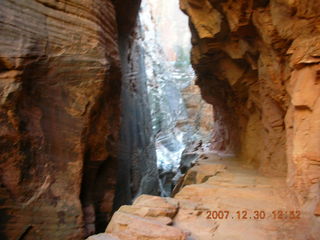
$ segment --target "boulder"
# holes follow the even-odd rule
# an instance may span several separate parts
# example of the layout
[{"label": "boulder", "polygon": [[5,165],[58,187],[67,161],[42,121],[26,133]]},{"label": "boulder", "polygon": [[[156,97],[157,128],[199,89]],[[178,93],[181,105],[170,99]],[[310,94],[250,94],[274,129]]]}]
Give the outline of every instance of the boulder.
[{"label": "boulder", "polygon": [[150,240],[154,239],[161,240],[185,240],[187,236],[183,231],[175,227],[165,225],[159,222],[144,218],[134,215],[118,211],[113,216],[106,230],[106,232],[116,236],[123,240],[141,240],[139,239]]}]

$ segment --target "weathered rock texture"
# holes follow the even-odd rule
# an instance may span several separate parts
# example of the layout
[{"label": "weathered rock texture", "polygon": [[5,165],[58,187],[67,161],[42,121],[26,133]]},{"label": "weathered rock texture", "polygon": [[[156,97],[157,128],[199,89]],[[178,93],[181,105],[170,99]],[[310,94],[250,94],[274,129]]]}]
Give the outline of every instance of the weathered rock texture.
[{"label": "weathered rock texture", "polygon": [[189,16],[192,35],[192,63],[198,77],[197,83],[200,87],[204,98],[213,105],[215,113],[214,137],[212,141],[214,150],[227,153],[239,152],[243,160],[258,167],[261,172],[268,175],[287,176],[288,183],[298,194],[301,205],[308,207],[312,212],[319,203],[320,195],[319,183],[320,179],[320,131],[319,127],[320,113],[320,86],[319,82],[320,62],[320,28],[319,1],[287,0],[253,1],[181,0],[180,4],[183,11]]},{"label": "weathered rock texture", "polygon": [[194,85],[194,73],[190,64],[190,56],[189,52],[191,47],[190,38],[190,32],[188,28],[188,18],[180,11],[178,3],[174,0],[170,1],[162,0],[145,0],[142,4],[140,14],[142,29],[143,34],[141,40],[144,50],[145,64],[148,81],[148,91],[150,102],[151,114],[153,129],[156,139],[158,163],[159,168],[166,171],[171,170],[175,171],[179,164],[181,152],[186,148],[190,148],[191,144],[196,141],[210,139],[210,134],[212,130],[212,106],[204,101],[201,97],[199,87]]},{"label": "weathered rock texture", "polygon": [[[185,106],[187,112],[188,118],[178,122],[178,126],[179,126],[183,129],[183,125],[189,126],[193,126],[186,130],[189,132],[189,135],[195,135],[198,137],[191,139],[197,143],[200,139],[204,143],[211,143],[212,132],[214,131],[213,126],[214,116],[213,112],[213,108],[211,104],[209,104],[202,99],[199,87],[195,85],[193,80],[190,85],[186,87],[181,90],[183,99]],[[187,148],[191,145],[189,144]]]},{"label": "weathered rock texture", "polygon": [[111,236],[117,239],[128,240],[148,239],[171,240],[185,240],[187,235],[184,231],[178,228],[171,226],[172,220],[178,212],[178,201],[170,198],[163,198],[156,196],[142,195],[135,200],[132,206],[126,205],[122,206],[113,216],[104,234],[97,235],[90,237],[94,239],[99,236],[102,239],[109,239],[106,237]]},{"label": "weathered rock texture", "polygon": [[[174,196],[180,203],[180,209],[174,220],[175,226],[183,230],[189,230],[193,238],[199,240],[212,239],[216,240],[231,239],[253,239],[257,240],[278,239],[293,239],[297,240],[310,239],[316,239],[319,232],[319,224],[315,219],[311,220],[312,214],[308,211],[300,210],[295,196],[287,186],[283,177],[270,177],[262,176],[258,171],[247,166],[233,158],[224,159],[211,154],[205,159],[200,159],[197,166],[191,168],[185,177],[184,183],[186,186]],[[300,217],[287,217],[280,219],[275,219],[271,211],[298,211],[302,212]],[[223,219],[215,217],[208,217],[209,213],[216,210],[225,211],[230,211],[228,216]],[[266,215],[263,219],[259,220],[254,217],[254,211],[263,211]],[[247,211],[247,216],[239,220],[236,212],[239,211]]]},{"label": "weathered rock texture", "polygon": [[[180,62],[181,66],[181,73],[177,73],[177,68],[174,66],[178,61],[177,57],[169,61],[169,56],[165,54],[165,48],[174,55],[177,50],[174,42],[164,41],[160,36],[169,34],[161,28],[161,23],[163,24],[166,18],[157,11],[161,9],[167,16],[171,6],[166,6],[165,1],[146,0],[142,3],[140,16],[143,34],[141,40],[144,50],[144,60],[148,81],[148,93],[150,105],[153,131],[156,138],[158,165],[160,169],[171,170],[175,168],[178,164],[181,152],[185,146],[181,136],[185,134],[176,127],[179,120],[184,120],[188,117],[185,108],[180,90],[182,85],[188,85],[193,76],[192,68],[189,63]],[[182,26],[187,30],[187,24],[183,25],[187,19],[179,9],[176,9],[184,21],[179,21],[175,25]],[[181,46],[181,52],[188,52],[191,46]],[[178,35],[177,32],[178,27],[172,27],[171,31]],[[160,4],[155,6],[152,4]],[[168,25],[168,21],[165,23]]]},{"label": "weathered rock texture", "polygon": [[[83,0],[62,1],[48,0],[2,0],[0,4],[0,115],[0,174],[1,178],[0,193],[1,205],[0,212],[1,218],[0,239],[81,239],[85,233],[93,233],[95,228],[104,229],[112,208],[116,186],[118,165],[123,167],[123,162],[119,163],[117,153],[119,142],[121,81],[129,82],[130,71],[137,71],[134,67],[128,66],[134,58],[130,57],[125,61],[127,52],[137,51],[129,46],[135,36],[131,34],[135,24],[140,1]],[[149,137],[139,129],[131,129],[131,134],[142,140]],[[131,104],[131,114],[137,114]],[[123,191],[126,191],[129,183],[125,183]],[[140,147],[148,142],[133,147]]]},{"label": "weathered rock texture", "polygon": [[153,131],[147,89],[147,80],[144,61],[143,50],[140,40],[141,38],[141,27],[140,23],[129,39],[128,36],[120,36],[120,42],[121,62],[123,67],[122,90],[121,97],[122,113],[119,159],[119,170],[116,199],[115,200],[115,207],[117,208],[124,204],[130,204],[133,197],[144,193],[153,194],[158,194],[158,178],[157,163]]},{"label": "weathered rock texture", "polygon": [[141,36],[141,44],[143,48],[144,62],[146,70],[148,94],[151,112],[151,122],[156,144],[157,160],[159,171],[161,196],[170,196],[174,184],[172,178],[176,175],[182,153],[186,147],[189,151],[193,150],[192,144],[201,140],[204,142],[210,142],[212,129],[212,105],[205,102],[202,98],[200,92],[199,87],[194,85],[194,73],[190,64],[190,56],[189,52],[191,47],[190,38],[191,34],[188,28],[188,18],[182,13],[176,0],[146,0],[142,2],[139,18],[140,17],[142,33]]},{"label": "weathered rock texture", "polygon": [[182,189],[172,198],[163,198],[145,195],[139,197],[132,206],[123,206],[114,215],[107,228],[106,233],[94,237],[101,237],[100,239],[118,238],[124,240],[152,239],[175,240],[187,239],[206,240],[224,240],[228,239],[237,240],[250,239],[254,240],[285,239],[304,240],[308,239],[313,240],[318,239],[320,232],[320,223],[313,217],[311,209],[301,209],[294,193],[286,184],[285,178],[279,177],[262,176],[257,170],[232,157],[220,157],[214,154],[203,154],[194,167],[191,168],[185,176]]}]

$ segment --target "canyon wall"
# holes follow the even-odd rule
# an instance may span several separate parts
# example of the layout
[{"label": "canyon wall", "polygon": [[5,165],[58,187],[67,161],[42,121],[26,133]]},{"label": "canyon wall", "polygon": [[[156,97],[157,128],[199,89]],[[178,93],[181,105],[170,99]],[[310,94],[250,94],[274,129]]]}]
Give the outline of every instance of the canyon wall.
[{"label": "canyon wall", "polygon": [[182,134],[183,133],[176,128],[176,124],[179,119],[184,119],[187,117],[179,88],[179,84],[174,81],[173,73],[174,69],[171,63],[167,58],[164,52],[164,47],[159,35],[159,28],[155,19],[157,19],[157,15],[153,15],[151,1],[146,0],[142,3],[140,15],[140,19],[142,28],[141,44],[144,50],[144,63],[146,70],[148,96],[150,105],[153,133],[155,137],[158,162],[158,167],[161,169],[171,170],[178,164],[184,145],[180,139]]},{"label": "canyon wall", "polygon": [[159,193],[158,184],[158,177],[157,162],[154,136],[152,128],[152,119],[149,104],[149,100],[147,88],[147,79],[144,60],[144,51],[141,41],[141,36],[142,32],[140,23],[139,21],[136,29],[128,36],[120,36],[120,49],[123,74],[122,82],[121,105],[121,121],[118,180],[115,202],[115,209],[124,204],[129,204],[133,198],[141,194],[152,194],[156,195]]},{"label": "canyon wall", "polygon": [[212,106],[204,101],[201,96],[198,86],[194,85],[194,73],[190,63],[190,56],[189,52],[191,47],[189,26],[188,25],[188,18],[182,13],[176,0],[146,0],[142,2],[140,13],[141,28],[142,32],[140,41],[143,48],[144,58],[144,63],[146,71],[148,96],[150,105],[152,126],[155,140],[160,180],[161,196],[170,196],[173,186],[172,178],[179,172],[179,165],[185,160],[180,156],[185,155],[186,151],[193,152],[195,147],[201,142],[205,143],[210,142],[213,123]]},{"label": "canyon wall", "polygon": [[[122,101],[122,107],[127,107],[134,89],[121,93],[121,81],[126,88],[137,70],[130,61],[138,59],[134,56],[128,57],[126,52],[135,52],[136,57],[138,49],[130,45],[136,36],[133,30],[141,1],[81,0],[62,1],[48,0],[2,0],[0,4],[0,114],[0,173],[1,179],[0,190],[1,208],[0,239],[81,239],[85,235],[104,229],[113,208],[113,199],[117,188],[117,196],[125,194],[124,201],[128,201],[130,182],[125,183],[122,190],[116,187],[118,177],[130,178],[130,169],[124,169],[119,173],[118,168],[132,167],[131,157],[118,156],[118,152],[123,153],[128,150],[120,148],[132,140],[138,140],[130,147],[139,150],[150,144],[149,131],[141,131],[147,123],[140,123],[140,128],[133,128],[134,124],[128,124],[128,115],[122,114],[122,132],[120,141],[120,97]],[[131,171],[140,174],[135,180],[140,187],[141,174],[145,176],[146,168],[154,172],[150,166],[155,165],[154,151],[151,146],[150,152],[139,157],[139,168]],[[131,121],[140,120],[148,115],[148,109],[142,111],[146,104],[139,107],[138,99],[130,104]],[[124,131],[130,131],[131,138],[123,137]],[[148,157],[148,165],[144,163]]]},{"label": "canyon wall", "polygon": [[320,28],[319,1],[287,0],[236,1],[232,0],[180,0],[180,7],[189,16],[192,35],[192,63],[198,77],[197,82],[201,89],[203,98],[213,105],[215,114],[214,135],[212,140],[213,150],[226,153],[237,153],[244,162],[256,166],[264,175],[287,176],[287,182],[296,192],[301,204],[318,215],[320,199],[320,131],[319,127],[320,113],[320,86],[319,82],[320,64]]},{"label": "canyon wall", "polygon": [[177,1],[173,0],[145,0],[142,4],[140,14],[142,29],[142,37],[141,42],[144,49],[145,60],[144,60],[147,76],[148,90],[153,129],[156,139],[158,163],[158,167],[162,170],[175,170],[179,165],[181,153],[185,148],[189,148],[193,143],[201,140],[204,142],[211,137],[212,125],[212,106],[208,104],[202,99],[199,91],[199,87],[194,85],[194,73],[190,63],[189,51],[191,47],[190,38],[190,32],[188,26],[188,18],[181,12]]}]

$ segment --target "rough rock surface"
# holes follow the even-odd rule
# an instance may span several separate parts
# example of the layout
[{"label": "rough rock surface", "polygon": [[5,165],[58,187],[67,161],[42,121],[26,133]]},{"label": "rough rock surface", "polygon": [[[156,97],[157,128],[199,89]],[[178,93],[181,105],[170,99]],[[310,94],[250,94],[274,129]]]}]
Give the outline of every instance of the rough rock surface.
[{"label": "rough rock surface", "polygon": [[154,136],[152,128],[152,123],[148,93],[147,88],[147,79],[142,45],[140,40],[141,38],[141,26],[139,21],[136,30],[129,36],[120,36],[119,44],[121,56],[121,62],[123,74],[122,82],[121,103],[121,124],[119,156],[119,168],[117,188],[117,192],[115,200],[115,207],[117,208],[122,205],[131,203],[132,198],[144,193],[153,194],[158,194],[158,177],[156,153]]},{"label": "rough rock surface", "polygon": [[[196,177],[185,185],[173,198],[163,198],[145,195],[141,196],[132,206],[126,206],[115,213],[106,231],[109,234],[117,236],[122,239],[182,239],[211,240],[242,240],[247,239],[251,240],[290,239],[296,240],[317,239],[320,233],[320,223],[313,215],[313,209],[304,209],[299,206],[299,200],[297,194],[288,187],[284,177],[277,177],[263,176],[252,166],[242,163],[238,159],[221,157],[215,154],[206,154],[205,158],[201,158],[189,172],[193,172]],[[169,217],[171,222],[161,222],[163,216]],[[170,228],[165,227],[170,224]]]},{"label": "rough rock surface", "polygon": [[182,151],[186,148],[191,149],[192,142],[201,140],[204,142],[209,142],[212,129],[212,106],[204,101],[201,97],[199,87],[194,85],[193,81],[194,77],[194,73],[190,64],[190,60],[189,53],[191,45],[190,40],[190,32],[188,29],[188,18],[180,11],[177,1],[157,0],[146,0],[142,2],[139,16],[142,29],[142,34],[138,35],[143,47],[145,70],[146,68],[148,94],[151,112],[151,121],[156,144],[157,160],[159,170],[161,195],[169,197],[172,190],[172,179],[175,175],[180,161]]},{"label": "rough rock surface", "polygon": [[[172,170],[178,165],[180,155],[185,143],[182,138],[186,134],[178,128],[177,124],[179,120],[186,120],[188,117],[182,97],[181,91],[182,85],[188,85],[193,77],[193,72],[189,63],[181,62],[175,57],[170,61],[168,56],[165,53],[167,47],[170,53],[176,55],[177,49],[173,42],[163,41],[161,36],[169,34],[160,26],[164,23],[168,24],[162,14],[168,14],[172,6],[166,6],[165,1],[145,0],[142,4],[140,15],[143,33],[141,40],[144,50],[144,60],[147,76],[148,95],[150,104],[152,125],[156,143],[158,163],[159,168],[167,171]],[[188,24],[184,24],[178,19],[176,25],[171,31],[177,33],[178,26],[184,26],[185,29]],[[186,46],[181,46],[181,52],[189,52],[190,44]],[[188,18],[178,9],[176,9],[185,22]],[[181,63],[181,68],[179,72],[175,65]]]},{"label": "rough rock surface", "polygon": [[[104,228],[112,210],[117,180],[117,168],[126,162],[128,167],[132,166],[129,158],[118,158],[118,150],[123,152],[127,149],[119,149],[120,110],[121,81],[126,88],[138,70],[136,66],[130,66],[131,61],[138,59],[130,52],[137,52],[136,48],[130,46],[134,39],[133,30],[141,1],[123,0],[118,1],[104,0],[1,0],[0,5],[0,138],[0,205],[0,239],[81,239],[84,235]],[[132,138],[143,141],[133,146],[145,148],[150,138],[148,130],[142,133],[138,127],[131,130]],[[131,113],[136,113],[137,101],[128,106],[124,103],[121,107],[130,107]],[[121,99],[128,98],[135,91],[131,89],[123,93]],[[147,115],[147,107],[142,114],[140,109],[141,116],[133,120],[138,120]],[[120,192],[126,192],[130,182],[126,182]],[[120,179],[129,179],[128,172],[124,171]],[[149,163],[155,160],[151,153],[142,156],[148,156]],[[140,157],[140,167],[145,159]],[[127,119],[123,115],[125,127]],[[131,84],[133,88],[138,79]],[[146,164],[150,169],[152,164]]]},{"label": "rough rock surface", "polygon": [[101,233],[102,234],[93,235],[86,239],[89,240],[119,240],[119,238],[109,234]]},{"label": "rough rock surface", "polygon": [[153,239],[166,240],[186,240],[186,235],[181,229],[177,228],[163,224],[162,222],[151,220],[134,215],[120,212],[116,212],[113,217],[106,230],[107,233],[111,233],[116,236],[123,240],[135,240],[144,239],[149,240]]},{"label": "rough rock surface", "polygon": [[[192,63],[197,75],[203,98],[214,106],[214,132],[212,142],[213,149],[218,155],[209,155],[201,160],[182,177],[174,198],[179,201],[178,210],[172,221],[172,226],[189,233],[188,239],[213,239],[221,240],[230,239],[292,239],[296,240],[317,239],[320,234],[319,206],[320,199],[319,176],[320,158],[319,146],[320,134],[319,124],[320,114],[319,96],[320,48],[319,44],[320,28],[319,1],[285,0],[255,1],[213,0],[180,0],[181,9],[189,16],[192,35]],[[230,215],[228,219],[212,219],[213,211],[228,211]],[[255,219],[255,212],[261,213],[262,210],[267,215],[262,219]],[[225,158],[226,154],[235,154],[240,157]],[[244,219],[243,210],[247,213]]]},{"label": "rough rock surface", "polygon": [[319,1],[287,0],[253,1],[241,0],[237,1],[181,0],[180,5],[182,10],[189,16],[192,35],[192,63],[198,77],[197,82],[201,89],[202,95],[214,108],[215,119],[214,126],[214,135],[212,140],[213,150],[226,153],[238,153],[243,161],[257,167],[262,174],[276,176],[286,176],[289,186],[297,192],[299,197],[299,203],[306,208],[315,209],[320,200],[320,150],[319,146],[320,136],[319,122],[320,118],[320,87],[319,83],[320,61],[320,47],[319,43],[320,29]]},{"label": "rough rock surface", "polygon": [[[195,135],[199,137],[191,139],[196,143],[200,141],[204,144],[210,143],[212,137],[214,117],[213,108],[211,104],[209,104],[202,99],[199,87],[195,85],[194,81],[192,81],[189,86],[186,87],[181,90],[182,94],[183,102],[184,102],[188,118],[178,122],[178,126],[179,126],[183,129],[184,125],[188,126],[191,125],[192,127],[188,129],[189,135]],[[189,143],[187,149],[191,144]]]},{"label": "rough rock surface", "polygon": [[[115,145],[118,138],[119,121],[120,65],[118,47],[115,41],[117,34],[115,9],[111,1],[88,0],[80,1],[6,1],[1,1],[0,55],[1,75],[1,195],[2,202],[1,215],[4,219],[1,223],[1,239],[13,239],[26,238],[69,239],[82,237],[82,214],[80,196],[83,164],[93,165],[96,170],[103,164],[109,168],[101,169],[101,177],[106,179],[106,184],[114,185],[112,175],[115,156]],[[82,196],[89,205],[91,194],[85,188],[98,191],[100,195],[114,194],[101,189],[95,189],[95,173],[90,184],[83,187]],[[91,176],[84,175],[84,182]],[[103,171],[110,171],[107,175]]]},{"label": "rough rock surface", "polygon": [[[194,74],[190,65],[189,52],[191,46],[187,26],[187,17],[178,9],[178,5],[173,1],[159,0],[161,1],[147,0],[143,2],[140,15],[142,26],[142,43],[144,48],[145,62],[148,81],[148,89],[151,107],[153,126],[155,133],[164,132],[163,135],[169,135],[173,128],[178,129],[184,133],[183,143],[188,144],[193,141],[205,138],[212,129],[212,106],[204,101],[201,97],[199,87],[194,85]],[[169,25],[174,20],[175,24]]]},{"label": "rough rock surface", "polygon": [[[185,232],[180,229],[173,226],[167,226],[172,224],[172,220],[176,215],[178,208],[178,201],[170,198],[163,198],[155,196],[146,195],[142,195],[134,201],[133,206],[122,206],[113,216],[106,230],[106,234],[99,234],[105,237],[109,235],[118,237],[123,240],[155,239],[164,240],[182,240],[186,239],[187,235]],[[164,221],[167,217],[170,221]]]}]

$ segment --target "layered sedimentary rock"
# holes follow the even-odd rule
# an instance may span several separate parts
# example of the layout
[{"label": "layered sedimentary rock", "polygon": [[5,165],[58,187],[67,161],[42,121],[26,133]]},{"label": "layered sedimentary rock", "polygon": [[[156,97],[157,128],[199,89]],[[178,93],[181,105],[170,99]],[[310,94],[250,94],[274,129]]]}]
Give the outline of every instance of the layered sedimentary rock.
[{"label": "layered sedimentary rock", "polygon": [[209,103],[213,104],[215,115],[214,136],[212,140],[213,149],[227,153],[234,152],[239,153],[244,161],[259,168],[260,172],[268,175],[287,176],[288,183],[297,193],[302,205],[316,212],[315,207],[319,205],[320,157],[319,147],[320,139],[319,121],[320,117],[320,103],[319,66],[320,49],[319,42],[320,30],[319,1],[292,1],[282,0],[260,1],[237,1],[181,0],[180,4],[183,11],[189,16],[192,35],[192,63],[198,77],[197,82],[201,89],[202,95]]},{"label": "layered sedimentary rock", "polygon": [[147,89],[147,79],[144,61],[144,50],[141,43],[141,26],[139,22],[137,27],[130,37],[126,36],[120,38],[120,43],[121,61],[123,68],[121,103],[122,114],[121,115],[121,129],[119,157],[119,168],[117,190],[115,202],[115,209],[124,204],[131,203],[131,199],[141,194],[153,194],[157,195],[159,193],[158,184],[158,177],[156,153],[151,114],[149,104],[149,99]]},{"label": "layered sedimentary rock", "polygon": [[144,49],[145,63],[148,81],[148,92],[149,96],[153,129],[156,136],[159,168],[167,170],[176,168],[179,162],[181,151],[186,147],[188,148],[192,143],[201,139],[204,141],[210,134],[212,130],[212,106],[204,101],[201,97],[198,86],[193,85],[194,73],[190,65],[189,51],[191,46],[190,41],[190,33],[188,29],[187,18],[179,9],[176,1],[167,1],[147,0],[142,3],[140,15],[142,27],[142,44]]},{"label": "layered sedimentary rock", "polygon": [[[159,212],[160,200],[152,198],[140,205],[124,206],[115,214],[102,237],[108,237],[124,239],[183,239],[187,238],[200,240],[219,239],[293,239],[298,240],[317,239],[320,233],[319,206],[319,139],[319,93],[319,3],[315,1],[290,1],[282,0],[260,1],[206,0],[180,0],[181,7],[190,18],[190,24],[192,32],[192,63],[197,75],[203,98],[214,106],[214,132],[212,142],[213,150],[218,154],[203,154],[194,167],[188,170],[176,188],[174,199],[168,200],[177,203],[177,212],[168,219],[163,218],[172,207],[164,206]],[[142,226],[164,233],[156,236]],[[166,229],[166,225],[172,226],[175,230]],[[170,233],[181,231],[184,235]],[[263,215],[254,216],[257,212]],[[226,158],[226,154],[234,154]]]},{"label": "layered sedimentary rock", "polygon": [[[174,55],[176,50],[173,42],[163,41],[161,36],[167,33],[161,28],[161,24],[166,19],[156,11],[162,11],[162,13],[168,13],[170,6],[166,6],[165,1],[146,0],[142,3],[140,16],[142,28],[142,36],[141,40],[144,50],[144,60],[148,82],[148,93],[150,105],[153,131],[156,139],[158,163],[159,169],[172,170],[178,165],[181,152],[185,146],[182,140],[183,132],[177,128],[177,122],[188,117],[186,111],[185,106],[182,100],[182,95],[180,91],[181,85],[188,85],[193,75],[190,65],[186,64],[182,66],[184,75],[177,73],[174,64],[179,60],[175,57],[170,60],[165,51],[166,47],[170,53]],[[188,52],[187,46],[181,46],[181,51]],[[185,22],[187,17],[180,12],[178,12]],[[182,25],[178,19],[178,24]]]},{"label": "layered sedimentary rock", "polygon": [[[117,180],[118,168],[123,166],[125,160],[130,168],[130,158],[118,158],[120,119],[120,102],[121,82],[128,86],[131,71],[139,71],[134,67],[129,66],[134,57],[127,58],[127,52],[137,51],[128,44],[133,43],[133,32],[140,1],[78,0],[67,1],[43,0],[5,0],[0,2],[1,9],[0,18],[0,130],[0,172],[1,180],[0,193],[1,205],[0,212],[1,218],[0,239],[81,239],[84,235],[104,228],[112,210]],[[149,138],[148,131],[142,132],[138,129],[132,129],[131,135],[142,141]],[[136,114],[136,101],[130,107],[131,114]],[[133,146],[145,148],[149,140]],[[132,94],[132,90],[122,93],[122,98]],[[128,183],[120,190],[127,191]],[[126,116],[122,116],[126,127]],[[124,171],[127,179],[128,171]],[[149,162],[155,158],[150,157]],[[127,107],[125,102],[122,107]]]},{"label": "layered sedimentary rock", "polygon": [[188,118],[178,122],[178,126],[183,127],[184,125],[189,126],[193,126],[188,128],[187,131],[188,135],[195,135],[196,137],[189,140],[189,146],[192,139],[195,143],[199,143],[200,139],[203,144],[210,145],[213,131],[214,133],[213,125],[214,119],[213,108],[211,104],[209,104],[203,100],[198,86],[196,86],[194,81],[192,81],[189,86],[186,87],[181,90],[183,101],[184,102]]},{"label": "layered sedimentary rock", "polygon": [[150,105],[152,126],[155,137],[158,167],[159,169],[161,196],[169,196],[173,186],[172,179],[175,175],[179,166],[182,152],[186,149],[193,151],[194,142],[208,142],[212,131],[212,106],[204,101],[201,97],[199,87],[194,85],[194,73],[190,64],[190,60],[189,53],[191,45],[190,40],[190,32],[188,29],[188,18],[180,11],[178,3],[174,0],[170,1],[162,0],[146,0],[142,2],[140,14],[141,28],[142,32],[141,37],[141,43],[143,47],[144,58],[144,62],[146,70],[148,95]]}]

